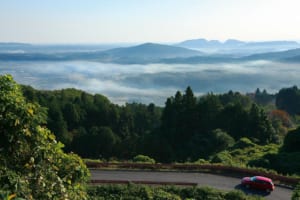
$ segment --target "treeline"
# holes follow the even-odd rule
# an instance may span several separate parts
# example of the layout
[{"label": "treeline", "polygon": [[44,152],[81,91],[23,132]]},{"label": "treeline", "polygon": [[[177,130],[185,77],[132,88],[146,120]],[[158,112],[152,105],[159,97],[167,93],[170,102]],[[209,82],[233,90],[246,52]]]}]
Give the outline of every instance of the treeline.
[{"label": "treeline", "polygon": [[109,158],[113,157],[124,158],[132,158],[138,151],[139,140],[144,136],[151,133],[160,126],[160,120],[162,108],[157,107],[153,104],[146,105],[134,103],[121,106],[113,104],[105,97],[98,94],[92,95],[85,92],[73,89],[66,89],[55,91],[39,91],[27,86],[23,86],[23,92],[29,101],[38,103],[42,106],[47,108],[48,117],[46,126],[55,133],[58,140],[65,144],[65,150],[75,152],[83,157],[96,158]]},{"label": "treeline", "polygon": [[98,94],[94,95],[74,89],[66,89],[54,91],[40,91],[27,86],[23,86],[23,94],[29,101],[38,103],[47,109],[48,116],[46,126],[55,133],[57,138],[65,144],[65,150],[74,152],[84,157],[95,158],[108,158],[128,159],[140,154],[148,155],[161,162],[196,160],[200,158],[206,158],[231,146],[242,137],[246,137],[258,144],[280,143],[292,123],[288,114],[284,111],[276,109],[267,113],[262,106],[275,100],[275,96],[258,90],[251,96],[231,91],[225,94],[216,95],[211,93],[200,97],[195,97],[192,90],[189,86],[183,94],[178,91],[174,96],[167,99],[164,109],[153,104],[146,105],[135,103],[128,103],[122,106],[113,104],[104,96]]}]

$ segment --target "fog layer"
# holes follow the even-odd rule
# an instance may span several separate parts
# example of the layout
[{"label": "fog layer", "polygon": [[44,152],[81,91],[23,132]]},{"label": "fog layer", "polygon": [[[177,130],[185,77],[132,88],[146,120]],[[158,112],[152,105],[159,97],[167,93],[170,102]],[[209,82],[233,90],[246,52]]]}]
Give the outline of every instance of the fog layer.
[{"label": "fog layer", "polygon": [[92,62],[0,62],[0,74],[9,74],[13,75],[16,81],[22,84],[34,86],[34,88],[50,90],[66,88],[77,88],[92,93],[98,93],[107,96],[113,103],[124,104],[125,102],[154,103],[158,105],[164,105],[166,98],[175,94],[177,90],[183,91],[187,86],[191,86],[194,92],[198,95],[204,94],[209,92],[220,93],[228,92],[229,90],[238,91],[243,93],[252,92],[257,88],[265,89],[269,92],[275,93],[282,88],[300,84],[300,71],[299,64],[293,64],[277,63],[266,61],[260,61],[248,62],[237,64],[202,64],[188,65],[180,64],[172,65],[160,64],[138,65],[128,65],[108,64]]}]

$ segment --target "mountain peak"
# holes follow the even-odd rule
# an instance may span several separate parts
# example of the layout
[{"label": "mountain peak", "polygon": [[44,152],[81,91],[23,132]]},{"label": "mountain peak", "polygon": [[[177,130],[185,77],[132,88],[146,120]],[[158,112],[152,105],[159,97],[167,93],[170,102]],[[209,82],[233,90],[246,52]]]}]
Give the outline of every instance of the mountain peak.
[{"label": "mountain peak", "polygon": [[113,49],[103,52],[111,58],[117,58],[120,60],[124,61],[124,59],[127,63],[140,62],[146,62],[154,61],[165,58],[170,58],[187,57],[198,56],[204,54],[199,51],[188,49],[181,47],[162,44],[154,43],[145,43],[135,46],[120,48]]}]

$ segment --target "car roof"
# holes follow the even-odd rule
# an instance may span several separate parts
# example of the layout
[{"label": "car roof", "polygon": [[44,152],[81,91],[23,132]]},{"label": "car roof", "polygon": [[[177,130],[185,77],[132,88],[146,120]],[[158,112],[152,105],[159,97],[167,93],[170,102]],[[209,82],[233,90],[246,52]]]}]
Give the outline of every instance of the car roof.
[{"label": "car roof", "polygon": [[271,182],[273,181],[269,178],[261,176],[256,176],[254,177],[258,180],[261,180],[269,182]]}]

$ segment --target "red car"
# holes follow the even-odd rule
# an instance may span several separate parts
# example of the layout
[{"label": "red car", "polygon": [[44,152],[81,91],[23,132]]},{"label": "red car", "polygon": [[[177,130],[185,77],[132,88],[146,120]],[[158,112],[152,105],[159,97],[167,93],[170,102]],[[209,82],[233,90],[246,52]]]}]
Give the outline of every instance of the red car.
[{"label": "red car", "polygon": [[275,187],[271,179],[266,177],[260,176],[255,176],[251,177],[244,177],[241,182],[241,184],[247,188],[252,188],[264,190],[268,192],[269,192],[273,191]]}]

